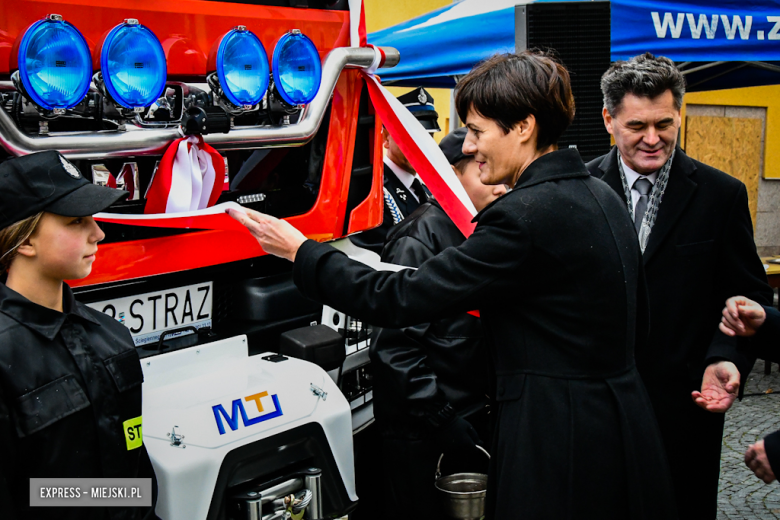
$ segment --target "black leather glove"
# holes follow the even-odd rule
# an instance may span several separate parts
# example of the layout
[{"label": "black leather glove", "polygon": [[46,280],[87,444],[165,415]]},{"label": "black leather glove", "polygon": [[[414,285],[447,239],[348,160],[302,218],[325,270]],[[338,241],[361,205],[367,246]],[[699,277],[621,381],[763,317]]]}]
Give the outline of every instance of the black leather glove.
[{"label": "black leather glove", "polygon": [[483,446],[483,443],[474,427],[465,419],[456,415],[447,423],[437,429],[436,436],[436,440],[440,450],[445,453],[449,452],[456,453],[469,453],[475,451],[477,445]]}]

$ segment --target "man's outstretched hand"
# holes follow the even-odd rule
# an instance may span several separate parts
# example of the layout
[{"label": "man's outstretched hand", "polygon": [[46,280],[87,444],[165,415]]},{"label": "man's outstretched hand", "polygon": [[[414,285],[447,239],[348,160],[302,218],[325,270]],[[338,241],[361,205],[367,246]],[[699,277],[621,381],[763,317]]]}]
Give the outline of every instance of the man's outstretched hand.
[{"label": "man's outstretched hand", "polygon": [[706,368],[702,381],[701,391],[692,391],[692,398],[697,405],[708,411],[716,413],[724,413],[731,407],[737,396],[740,383],[740,374],[736,366],[731,361],[722,361],[711,364]]},{"label": "man's outstretched hand", "polygon": [[756,444],[749,446],[745,454],[745,463],[754,473],[761,480],[768,484],[772,482],[776,479],[775,475],[768,460],[765,449],[764,440],[759,440]]},{"label": "man's outstretched hand", "polygon": [[741,336],[748,337],[754,335],[759,327],[763,324],[766,318],[766,313],[763,307],[755,301],[742,296],[736,296],[728,299],[722,313],[722,319],[719,325],[720,330],[725,334],[729,336]]},{"label": "man's outstretched hand", "polygon": [[302,243],[306,241],[306,237],[288,222],[247,208],[242,208],[244,212],[228,208],[228,214],[247,228],[267,253],[293,261]]}]

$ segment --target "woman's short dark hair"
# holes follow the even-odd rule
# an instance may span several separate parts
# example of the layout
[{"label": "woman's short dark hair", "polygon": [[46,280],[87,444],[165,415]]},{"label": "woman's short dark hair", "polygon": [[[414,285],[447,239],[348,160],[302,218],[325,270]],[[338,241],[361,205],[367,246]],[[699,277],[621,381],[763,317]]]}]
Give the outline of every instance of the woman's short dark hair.
[{"label": "woman's short dark hair", "polygon": [[646,53],[624,61],[616,61],[603,75],[601,81],[601,87],[604,103],[610,115],[614,116],[626,94],[632,94],[639,97],[654,98],[670,90],[673,96],[675,110],[681,110],[685,88],[685,80],[683,75],[670,59],[662,56],[657,57],[650,53]]},{"label": "woman's short dark hair", "polygon": [[538,51],[525,51],[518,54],[498,54],[478,64],[459,82],[455,102],[459,117],[465,122],[470,108],[483,117],[493,120],[507,133],[521,121],[531,115],[535,117],[538,130],[537,149],[543,149],[558,142],[559,138],[572,122],[575,112],[575,105],[568,70],[551,55]]}]

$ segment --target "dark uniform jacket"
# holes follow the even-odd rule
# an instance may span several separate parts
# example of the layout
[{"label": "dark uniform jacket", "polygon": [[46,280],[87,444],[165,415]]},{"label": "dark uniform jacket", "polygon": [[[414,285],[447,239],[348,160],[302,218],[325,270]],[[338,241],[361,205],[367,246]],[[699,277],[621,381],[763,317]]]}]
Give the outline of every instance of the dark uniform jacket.
[{"label": "dark uniform jacket", "polygon": [[[374,413],[383,430],[398,435],[419,437],[430,433],[430,423],[425,419],[450,404],[456,413],[466,417],[483,410],[487,404],[488,382],[488,356],[479,319],[466,313],[431,322],[401,329],[388,328],[376,330],[369,350],[374,370]],[[416,267],[448,248],[460,245],[466,239],[437,202],[431,199],[391,230],[382,254],[382,261],[412,267]]]},{"label": "dark uniform jacket", "polygon": [[[780,356],[778,356],[778,345],[780,345],[780,312],[778,309],[764,305],[764,309],[766,313],[766,319],[764,324],[758,329],[757,334],[753,337],[754,344],[763,355],[764,359],[776,362],[780,362]],[[767,435],[764,439],[764,445],[767,457],[773,472],[776,477],[780,477],[780,430]]]},{"label": "dark uniform jacket", "polygon": [[[682,518],[715,518],[722,432],[724,415],[707,412],[693,403],[690,392],[701,388],[703,372],[708,363],[722,359],[733,360],[745,380],[755,359],[745,348],[747,340],[727,337],[718,330],[722,309],[728,296],[743,295],[762,303],[769,303],[772,293],[754,243],[746,189],[740,181],[722,172],[690,158],[678,147],[669,175],[669,179],[643,259],[649,295],[651,328],[647,349],[637,350],[637,364],[654,405],[667,450]],[[627,204],[618,168],[617,148],[587,164],[592,175],[605,181],[620,197],[623,209],[627,216]]]},{"label": "dark uniform jacket", "polygon": [[[350,240],[359,247],[381,254],[389,231],[397,221],[401,221],[418,208],[421,202],[425,202],[425,200],[419,202],[408,188],[402,183],[391,169],[385,163],[384,168],[384,180],[385,200],[383,214],[383,221],[379,227],[351,236]],[[392,198],[392,204],[387,199],[388,195]]]},{"label": "dark uniform jacket", "polygon": [[150,512],[148,508],[75,508],[29,507],[30,478],[152,477],[152,470],[144,447],[129,449],[122,423],[141,416],[141,392],[143,377],[138,356],[128,330],[113,319],[76,301],[67,285],[63,287],[63,313],[37,305],[0,283],[0,501],[3,519],[112,520],[138,519]]},{"label": "dark uniform jacket", "polygon": [[494,359],[498,406],[497,431],[492,443],[488,490],[487,518],[553,518],[652,519],[676,517],[663,450],[649,401],[634,364],[634,342],[646,331],[647,319],[643,307],[641,257],[632,224],[620,199],[603,182],[590,177],[576,150],[562,150],[541,156],[523,172],[514,190],[486,207],[477,217],[475,233],[458,248],[449,248],[414,270],[375,272],[326,245],[309,240],[297,252],[293,277],[304,294],[378,326],[403,327],[478,308],[486,337]]}]

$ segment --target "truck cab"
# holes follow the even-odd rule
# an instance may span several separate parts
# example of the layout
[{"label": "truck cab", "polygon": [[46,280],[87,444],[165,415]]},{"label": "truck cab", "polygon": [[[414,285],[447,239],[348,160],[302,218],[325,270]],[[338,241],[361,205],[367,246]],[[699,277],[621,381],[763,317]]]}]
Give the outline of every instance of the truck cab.
[{"label": "truck cab", "polygon": [[185,135],[199,136],[220,153],[225,172],[217,204],[232,202],[285,219],[315,241],[336,241],[381,224],[383,204],[381,122],[375,115],[361,68],[395,65],[400,57],[394,50],[354,46],[355,3],[346,0],[142,1],[123,4],[107,0],[48,2],[22,0],[0,4],[0,159],[51,149],[58,150],[95,183],[127,190],[130,196],[111,207],[99,222],[106,235],[89,277],[69,283],[79,300],[123,323],[133,336],[144,372],[143,439],[155,469],[159,491],[156,513],[161,519],[283,519],[297,499],[307,518],[339,518],[356,510],[354,435],[368,435],[373,418],[368,326],[302,296],[292,283],[291,263],[266,255],[251,235],[238,227],[204,225],[198,218],[184,224],[110,218],[146,214],[149,190],[170,142]]}]

